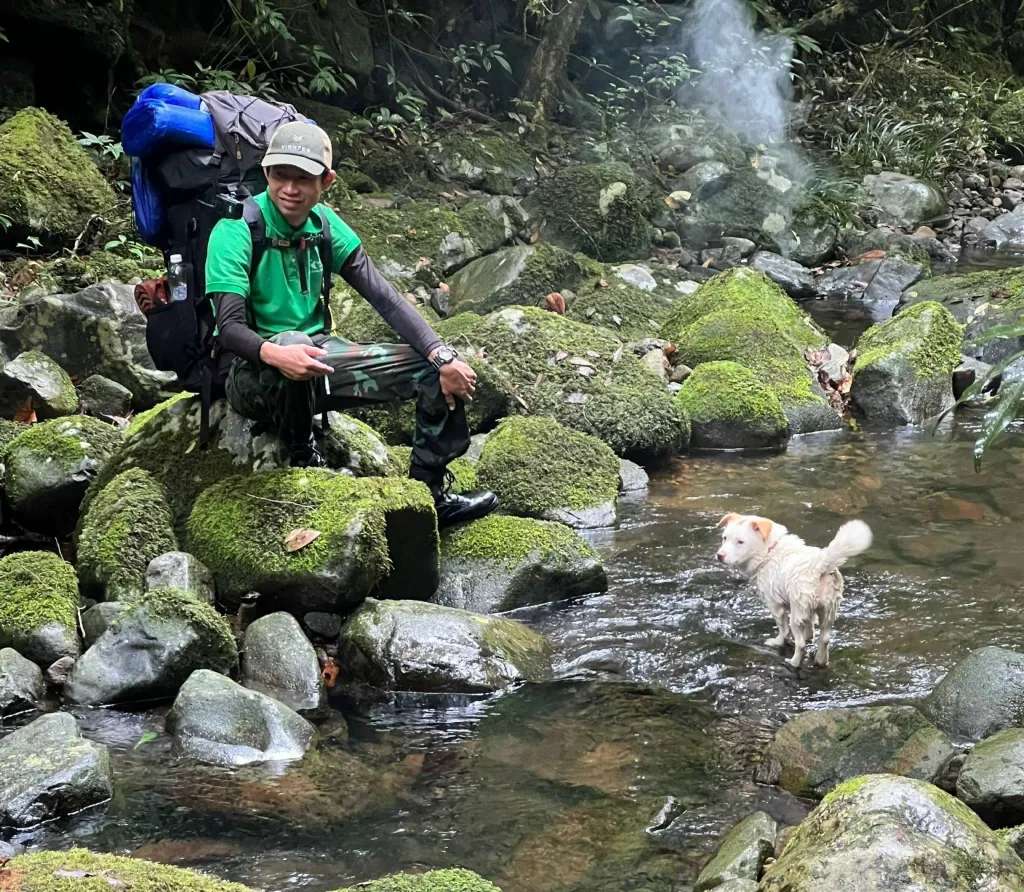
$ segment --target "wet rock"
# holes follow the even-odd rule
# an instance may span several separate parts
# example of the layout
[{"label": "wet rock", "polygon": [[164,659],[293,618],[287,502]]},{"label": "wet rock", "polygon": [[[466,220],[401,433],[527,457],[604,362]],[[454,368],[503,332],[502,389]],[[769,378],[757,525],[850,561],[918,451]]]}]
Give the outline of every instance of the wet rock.
[{"label": "wet rock", "polygon": [[443,532],[441,544],[441,578],[434,599],[438,604],[483,613],[497,613],[528,605],[566,599],[607,589],[607,577],[599,556],[578,534],[561,524],[516,517],[492,515]]},{"label": "wet rock", "polygon": [[1024,654],[1005,648],[990,646],[973,651],[951,669],[923,703],[922,710],[935,724],[953,737],[976,741],[990,736],[1008,727],[1024,725]]},{"label": "wet rock", "polygon": [[754,812],[733,826],[724,836],[715,854],[702,870],[694,887],[694,892],[703,892],[710,889],[721,889],[726,882],[744,880],[756,883],[767,859],[774,854],[775,840],[778,828],[775,819],[763,812]]},{"label": "wet rock", "polygon": [[3,469],[3,483],[5,495],[15,517],[27,527],[38,532],[60,535],[71,532],[75,527],[80,505],[90,482],[95,478],[114,451],[121,438],[120,431],[98,420],[80,414],[43,422],[25,429],[7,444]]},{"label": "wet rock", "polygon": [[466,135],[453,130],[439,136],[427,146],[427,154],[440,175],[447,180],[496,194],[512,194],[515,189],[524,190],[536,180],[533,160],[521,146],[503,135],[476,133]]},{"label": "wet rock", "polygon": [[867,303],[878,305],[876,317],[881,319],[888,318],[905,290],[919,280],[926,271],[921,265],[897,258],[887,258],[880,260],[867,262],[830,271],[817,281],[817,291],[822,296],[861,300]]},{"label": "wet rock", "polygon": [[975,892],[982,889],[1010,892],[1024,885],[1024,865],[1010,846],[965,806],[946,793],[922,781],[888,775],[868,775],[851,779],[828,795],[814,812],[801,824],[777,861],[768,866],[758,888],[763,892],[819,892],[823,889],[848,889],[860,892],[884,892],[911,887],[934,892]]},{"label": "wet rock", "polygon": [[78,393],[81,403],[81,411],[85,414],[108,418],[124,418],[131,412],[132,394],[128,388],[101,375],[91,375],[78,385]]},{"label": "wet rock", "polygon": [[378,434],[370,426],[359,420],[339,412],[329,412],[328,417],[329,429],[321,444],[321,449],[328,466],[337,470],[349,470],[356,476],[387,476],[392,473],[391,462],[387,447]]},{"label": "wet rock", "polygon": [[609,447],[593,436],[569,429],[550,418],[514,416],[505,420],[489,437],[484,447],[478,467],[478,484],[496,493],[504,511],[522,516],[558,521],[580,528],[612,525],[615,520],[615,502],[618,491],[618,459]]},{"label": "wet rock", "polygon": [[346,666],[346,679],[392,690],[456,693],[483,693],[498,690],[522,681],[543,681],[551,675],[550,647],[543,637],[517,622],[414,601],[378,601],[369,597],[343,626],[339,644],[339,661]]},{"label": "wet rock", "polygon": [[649,480],[647,472],[639,465],[626,459],[620,459],[619,468],[619,493],[643,492],[648,488]]},{"label": "wet rock", "polygon": [[963,763],[956,785],[956,796],[981,815],[1001,823],[1018,822],[1024,818],[1024,728],[1008,728],[982,740],[968,754]]},{"label": "wet rock", "polygon": [[146,568],[145,575],[145,590],[167,589],[171,588],[190,594],[198,600],[211,604],[215,603],[215,589],[213,575],[207,567],[190,553],[178,551],[169,551],[152,558]]},{"label": "wet rock", "polygon": [[199,669],[190,674],[182,686],[166,719],[166,728],[175,738],[177,748],[184,754],[210,764],[237,766],[259,762],[293,760],[301,758],[313,743],[316,733],[314,726],[285,705],[262,693],[247,689],[216,672]]},{"label": "wet rock", "polygon": [[648,339],[656,335],[661,325],[681,295],[676,286],[683,283],[676,274],[658,269],[658,278],[648,267],[637,264],[627,264],[606,268],[603,277],[592,276],[582,282],[573,294],[566,294],[567,306],[566,316],[570,319],[609,329],[619,337]]},{"label": "wet rock", "polygon": [[20,410],[30,408],[40,420],[55,418],[73,414],[78,410],[79,398],[71,379],[60,366],[44,354],[37,351],[25,351],[6,364],[0,372],[0,416],[11,418]]},{"label": "wet rock", "polygon": [[69,713],[45,714],[0,740],[0,825],[8,827],[29,827],[97,805],[109,799],[112,793],[112,778],[107,747],[82,738],[75,720]]},{"label": "wet rock", "polygon": [[[293,469],[227,478],[208,488],[196,502],[188,522],[189,550],[213,572],[220,598],[232,603],[253,590],[275,597],[290,608],[303,611],[355,605],[371,592],[429,598],[437,585],[438,538],[433,500],[425,484],[405,478],[355,478],[323,469]],[[298,548],[296,536],[313,536]]]},{"label": "wet rock", "polygon": [[80,647],[77,631],[78,581],[75,569],[52,552],[29,552],[12,553],[0,560],[0,646],[14,648],[23,656],[44,667],[65,656],[77,657]]},{"label": "wet rock", "polygon": [[795,261],[767,251],[759,251],[750,258],[750,266],[764,274],[795,299],[808,299],[815,296],[816,291],[813,277],[808,269]]},{"label": "wet rock", "polygon": [[303,616],[303,624],[310,633],[318,638],[326,640],[333,640],[337,638],[342,624],[342,617],[338,614],[319,611],[310,611]]},{"label": "wet rock", "polygon": [[[900,301],[900,309],[925,301],[935,301],[944,305],[960,323],[972,322],[968,329],[968,341],[976,328],[979,332],[984,327],[1007,321],[1003,317],[1004,312],[1011,315],[1018,310],[1017,301],[1013,299],[1024,285],[1024,279],[1019,268],[1009,268],[943,275],[921,280],[905,292]],[[985,356],[979,356],[988,362],[993,361]]]},{"label": "wet rock", "polygon": [[996,217],[986,224],[979,237],[982,244],[1000,250],[1011,251],[1024,249],[1024,207]]},{"label": "wet rock", "polygon": [[45,683],[41,669],[34,663],[20,655],[16,650],[6,647],[0,650],[0,715],[7,715],[37,708],[45,693]]},{"label": "wet rock", "polygon": [[945,198],[937,188],[930,184],[910,176],[892,172],[884,172],[877,175],[866,175],[863,182],[873,207],[877,208],[879,221],[895,226],[911,228],[945,215],[947,209]]},{"label": "wet rock", "polygon": [[94,644],[122,613],[129,609],[130,605],[128,602],[120,602],[113,601],[98,603],[81,613],[81,622],[85,644],[87,648]]},{"label": "wet rock", "polygon": [[[993,366],[967,356],[962,356],[960,364],[953,371],[952,380],[953,396],[957,401],[963,396],[964,392],[976,382],[985,380],[991,371]],[[980,393],[976,399],[981,398]]]},{"label": "wet rock", "polygon": [[798,796],[820,798],[836,786],[852,777],[871,771],[883,771],[932,782],[938,777],[955,752],[952,741],[912,706],[878,706],[874,707],[815,710],[800,714],[787,722],[777,733],[768,750],[764,780],[776,783]]},{"label": "wet rock", "polygon": [[242,649],[241,672],[240,681],[244,687],[264,693],[298,712],[320,708],[324,700],[324,689],[316,654],[295,618],[287,613],[279,612],[259,618],[246,628]]},{"label": "wet rock", "polygon": [[196,600],[190,595],[172,590],[158,590],[142,594],[100,637],[78,660],[64,689],[64,697],[72,703],[95,706],[114,703],[148,701],[173,697],[185,680],[194,670],[203,668],[228,673],[238,662],[237,648],[228,623],[213,608]]},{"label": "wet rock", "polygon": [[859,338],[851,392],[852,402],[868,421],[898,425],[919,424],[943,411],[953,404],[951,377],[960,360],[963,338],[962,329],[946,309],[933,301],[917,304],[888,321],[871,327]]}]

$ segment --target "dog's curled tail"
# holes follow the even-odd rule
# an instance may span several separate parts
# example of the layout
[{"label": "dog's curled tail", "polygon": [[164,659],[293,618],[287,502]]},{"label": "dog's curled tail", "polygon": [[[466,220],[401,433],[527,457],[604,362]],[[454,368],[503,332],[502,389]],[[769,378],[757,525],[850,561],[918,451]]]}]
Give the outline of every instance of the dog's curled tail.
[{"label": "dog's curled tail", "polygon": [[824,550],[821,559],[821,571],[822,575],[830,573],[838,568],[851,558],[867,550],[871,545],[873,537],[871,530],[867,524],[860,520],[853,520],[841,525],[834,538]]}]

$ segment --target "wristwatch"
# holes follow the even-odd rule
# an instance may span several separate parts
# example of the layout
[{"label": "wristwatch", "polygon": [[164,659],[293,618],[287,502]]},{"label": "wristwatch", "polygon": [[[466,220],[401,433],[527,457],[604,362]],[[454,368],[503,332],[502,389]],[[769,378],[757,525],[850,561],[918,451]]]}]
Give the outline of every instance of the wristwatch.
[{"label": "wristwatch", "polygon": [[440,345],[434,352],[430,360],[434,367],[439,370],[444,366],[454,361],[458,356],[457,350],[447,345]]}]

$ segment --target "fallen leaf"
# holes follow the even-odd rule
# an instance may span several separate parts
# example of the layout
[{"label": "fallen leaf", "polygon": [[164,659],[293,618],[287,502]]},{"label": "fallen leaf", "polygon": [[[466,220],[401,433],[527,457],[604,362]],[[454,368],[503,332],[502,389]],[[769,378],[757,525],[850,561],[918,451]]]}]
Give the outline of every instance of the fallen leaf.
[{"label": "fallen leaf", "polygon": [[328,657],[322,669],[322,677],[325,685],[328,689],[333,688],[337,681],[339,674],[339,668],[332,658]]},{"label": "fallen leaf", "polygon": [[420,257],[415,264],[414,271],[418,272],[424,268],[429,267],[433,264],[431,258],[425,257]]},{"label": "fallen leaf", "polygon": [[544,304],[545,308],[560,315],[564,315],[566,311],[566,303],[562,294],[558,292],[552,292],[547,294],[544,300]]},{"label": "fallen leaf", "polygon": [[297,528],[288,533],[284,540],[284,547],[287,552],[295,552],[307,546],[321,536],[321,532],[317,530],[308,528]]},{"label": "fallen leaf", "polygon": [[33,407],[33,402],[31,396],[20,406],[16,410],[14,416],[14,421],[22,423],[32,424],[37,421],[36,413]]},{"label": "fallen leaf", "polygon": [[880,249],[874,249],[863,253],[856,259],[861,262],[864,262],[884,259],[887,255],[887,251]]},{"label": "fallen leaf", "polygon": [[601,278],[598,283],[599,287],[604,288],[610,287],[609,286],[609,282],[605,279]]},{"label": "fallen leaf", "polygon": [[555,362],[561,362],[569,356],[568,352],[561,350],[556,353],[554,358]]}]

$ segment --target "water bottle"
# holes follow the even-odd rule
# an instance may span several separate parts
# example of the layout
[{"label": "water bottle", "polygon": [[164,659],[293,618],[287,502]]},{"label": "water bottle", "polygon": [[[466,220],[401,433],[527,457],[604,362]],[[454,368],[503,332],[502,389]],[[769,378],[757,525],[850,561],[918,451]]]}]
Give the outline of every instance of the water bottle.
[{"label": "water bottle", "polygon": [[188,299],[188,284],[191,277],[191,264],[184,262],[181,254],[172,254],[170,258],[170,263],[168,269],[168,286],[171,302],[184,301]]}]

